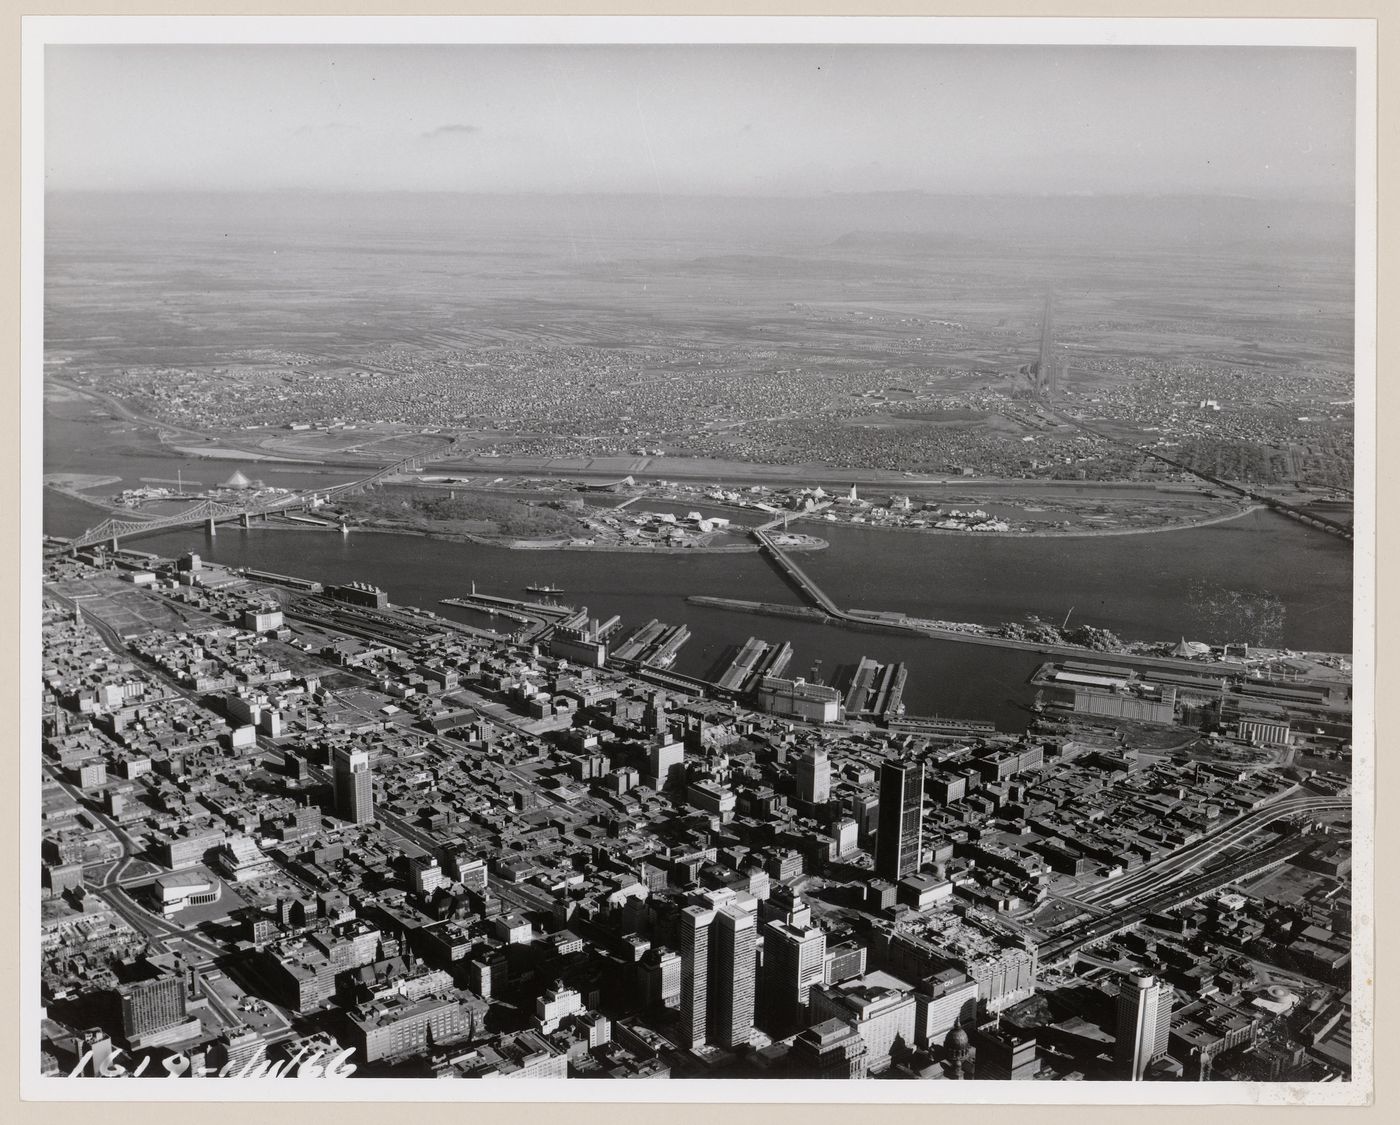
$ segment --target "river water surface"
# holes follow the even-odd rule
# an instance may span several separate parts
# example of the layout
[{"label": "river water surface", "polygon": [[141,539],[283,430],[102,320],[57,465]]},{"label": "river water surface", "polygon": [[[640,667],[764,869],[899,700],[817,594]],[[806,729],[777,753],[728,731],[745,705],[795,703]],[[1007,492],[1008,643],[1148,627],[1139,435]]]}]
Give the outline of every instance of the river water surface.
[{"label": "river water surface", "polygon": [[[1351,651],[1351,545],[1273,513],[1262,511],[1197,529],[1143,534],[1031,538],[914,533],[829,524],[793,525],[828,539],[830,549],[800,556],[801,564],[840,606],[897,611],[935,619],[993,624],[1036,616],[1108,628],[1126,639],[1237,640],[1202,634],[1212,618],[1201,594],[1228,590],[1282,607],[1282,642],[1297,649]],[[525,551],[369,532],[333,533],[224,527],[212,539],[196,528],[133,540],[136,548],[169,556],[193,549],[210,560],[338,582],[361,579],[384,587],[396,603],[422,606],[478,625],[480,619],[437,603],[471,590],[523,598],[525,585],[548,583],[563,589],[562,600],[634,627],[653,617],[690,626],[692,637],[677,657],[677,671],[710,676],[727,652],[751,635],[794,644],[792,672],[832,680],[838,669],[865,655],[910,666],[905,698],[909,711],[994,720],[1004,729],[1022,728],[1033,691],[1025,682],[1041,658],[1031,653],[732,612],[686,603],[695,594],[799,604],[799,596],[762,556]],[[343,469],[324,473],[295,466],[155,456],[122,442],[120,427],[70,416],[49,421],[45,470],[120,476],[127,488],[142,478],[185,477],[216,485],[237,468],[276,486],[305,487],[355,476]],[[69,537],[102,520],[98,508],[45,489],[44,530]],[[730,513],[743,522],[755,522],[752,513]],[[689,510],[657,502],[653,510]],[[122,485],[94,490],[105,498]]]}]

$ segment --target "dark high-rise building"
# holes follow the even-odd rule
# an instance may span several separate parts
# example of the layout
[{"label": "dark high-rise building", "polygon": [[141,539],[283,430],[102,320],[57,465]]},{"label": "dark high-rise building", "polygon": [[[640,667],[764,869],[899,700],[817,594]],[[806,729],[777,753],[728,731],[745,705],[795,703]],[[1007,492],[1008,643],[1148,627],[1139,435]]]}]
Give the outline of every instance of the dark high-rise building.
[{"label": "dark high-rise building", "polygon": [[818,927],[796,925],[776,919],[764,927],[764,1015],[763,1026],[772,1035],[783,1038],[803,1026],[812,985],[823,982],[826,963],[826,933]]},{"label": "dark high-rise building", "polygon": [[830,758],[825,747],[816,746],[806,751],[799,757],[796,767],[796,790],[798,799],[809,804],[821,804],[830,800],[831,776]]},{"label": "dark high-rise building", "polygon": [[887,760],[882,767],[881,776],[875,871],[880,877],[891,882],[896,882],[911,873],[918,871],[922,864],[922,843],[924,768],[921,762],[905,760]]},{"label": "dark high-rise building", "polygon": [[333,754],[335,811],[338,816],[355,824],[365,824],[374,822],[372,776],[369,751],[336,747]]},{"label": "dark high-rise building", "polygon": [[687,1046],[698,1047],[709,1043],[728,1048],[749,1042],[754,1024],[757,925],[755,916],[728,903],[717,906],[689,905],[681,911],[679,928],[681,1029]]},{"label": "dark high-rise building", "polygon": [[181,975],[170,975],[126,984],[120,990],[123,1033],[129,1041],[138,1040],[152,1033],[185,1021],[187,1012],[185,983]]},{"label": "dark high-rise building", "polygon": [[709,1040],[721,1047],[731,1048],[749,1042],[753,1031],[756,982],[756,948],[757,932],[755,916],[737,907],[725,905],[717,911],[711,931],[711,971],[708,984],[711,1009],[709,1023]]},{"label": "dark high-rise building", "polygon": [[708,997],[710,928],[715,916],[715,911],[697,906],[688,906],[681,911],[679,940],[681,959],[681,989],[680,998],[682,1034],[688,1046],[702,1046],[707,1040],[709,1001]]},{"label": "dark high-rise building", "polygon": [[651,697],[644,711],[642,725],[649,733],[664,734],[668,733],[669,723],[666,708],[665,697],[659,692],[654,692]]}]

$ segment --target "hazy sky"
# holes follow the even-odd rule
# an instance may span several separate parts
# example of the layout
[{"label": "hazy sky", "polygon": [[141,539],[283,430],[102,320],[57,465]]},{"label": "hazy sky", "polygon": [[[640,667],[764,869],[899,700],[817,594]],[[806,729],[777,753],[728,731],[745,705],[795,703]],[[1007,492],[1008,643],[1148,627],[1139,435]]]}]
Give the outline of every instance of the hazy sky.
[{"label": "hazy sky", "polygon": [[1313,48],[867,46],[513,47],[489,46],[49,46],[46,51],[46,164],[50,189],[274,189],[813,194],[854,191],[1047,193],[1174,192],[1350,199],[1354,157],[1354,52]]}]

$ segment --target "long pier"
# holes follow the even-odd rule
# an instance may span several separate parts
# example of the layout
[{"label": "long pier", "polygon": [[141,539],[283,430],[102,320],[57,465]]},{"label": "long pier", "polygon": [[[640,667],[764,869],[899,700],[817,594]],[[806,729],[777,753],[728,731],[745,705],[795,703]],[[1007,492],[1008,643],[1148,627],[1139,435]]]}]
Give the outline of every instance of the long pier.
[{"label": "long pier", "polygon": [[[837,618],[850,628],[875,632],[893,631],[902,634],[1083,660],[1089,658],[1104,664],[1190,674],[1226,677],[1237,675],[1237,670],[1183,659],[1134,653],[1104,652],[1068,645],[1022,640],[965,630],[939,628],[895,613],[880,615],[843,613]],[[686,598],[689,603],[731,611],[820,623],[833,621],[833,616],[813,607],[757,602],[736,599],[693,595]]]},{"label": "long pier", "polygon": [[646,662],[649,666],[668,667],[674,660],[680,648],[690,637],[690,630],[686,625],[682,624],[670,628]]},{"label": "long pier", "polygon": [[441,599],[439,604],[444,604],[476,609],[486,612],[508,610],[534,617],[552,620],[564,619],[577,612],[570,607],[554,604],[548,604],[519,599],[478,593],[474,591],[469,594],[458,597]]},{"label": "long pier", "polygon": [[540,623],[540,618],[524,614],[503,606],[485,604],[466,598],[448,598],[440,600],[439,604],[462,608],[467,608],[492,616],[501,616],[523,625],[535,625]]},{"label": "long pier", "polygon": [[757,637],[750,637],[716,682],[718,688],[740,694],[750,689],[760,676],[782,676],[792,658],[792,646],[788,643],[772,644]]},{"label": "long pier", "polygon": [[578,612],[569,607],[544,604],[482,594],[473,592],[469,595],[439,600],[441,604],[470,609],[493,616],[501,616],[520,625],[524,631],[515,634],[520,643],[531,644],[545,640],[562,620]]},{"label": "long pier", "polygon": [[667,627],[657,619],[652,619],[637,629],[626,639],[613,649],[613,656],[620,661],[640,660],[645,651],[656,643]]},{"label": "long pier", "polygon": [[635,631],[613,650],[613,656],[620,662],[635,662],[646,666],[663,668],[672,663],[681,646],[689,639],[690,633],[685,624],[670,626],[656,619],[652,619]]},{"label": "long pier", "polygon": [[870,716],[882,720],[898,714],[908,669],[901,663],[883,665],[871,658],[863,656],[853,674],[846,694],[845,710],[848,717]]},{"label": "long pier", "polygon": [[823,612],[812,607],[779,603],[753,602],[740,599],[735,599],[705,595],[688,595],[685,600],[690,604],[710,607],[735,612],[752,613],[765,616],[782,617],[821,623],[825,622],[829,619]]},{"label": "long pier", "polygon": [[741,691],[754,674],[754,668],[759,659],[767,653],[769,645],[757,637],[750,637],[728,667],[716,682],[720,688],[729,691]]}]

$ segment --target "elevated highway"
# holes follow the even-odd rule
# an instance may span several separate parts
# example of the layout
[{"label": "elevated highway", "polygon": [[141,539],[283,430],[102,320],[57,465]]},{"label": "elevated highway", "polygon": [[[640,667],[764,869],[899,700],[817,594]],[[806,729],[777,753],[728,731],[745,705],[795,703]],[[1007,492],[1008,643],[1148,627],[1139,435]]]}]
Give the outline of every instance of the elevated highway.
[{"label": "elevated highway", "polygon": [[1321,797],[1290,797],[1249,813],[1199,841],[1125,877],[1111,880],[1069,895],[1054,895],[1090,915],[1040,941],[1037,954],[1044,963],[1062,958],[1137,926],[1151,913],[1180,905],[1280,864],[1313,844],[1322,835],[1292,826],[1278,838],[1206,870],[1197,870],[1264,832],[1279,819],[1292,815],[1351,810],[1350,799]]},{"label": "elevated highway", "polygon": [[1039,943],[1036,956],[1043,965],[1053,963],[1137,926],[1152,913],[1180,905],[1278,865],[1307,848],[1315,839],[1312,834],[1292,831],[1283,838],[1219,867],[1161,887],[1149,888],[1132,896],[1130,901],[1095,917],[1079,922]]},{"label": "elevated highway", "polygon": [[1135,895],[1149,893],[1183,877],[1252,837],[1265,832],[1270,824],[1282,818],[1312,813],[1349,811],[1352,806],[1349,798],[1294,796],[1285,798],[1244,814],[1191,844],[1119,878],[1111,879],[1076,893],[1075,897],[1086,904],[1105,906],[1129,900]]}]

